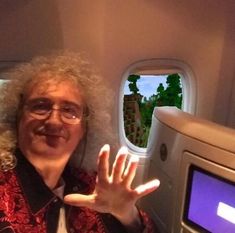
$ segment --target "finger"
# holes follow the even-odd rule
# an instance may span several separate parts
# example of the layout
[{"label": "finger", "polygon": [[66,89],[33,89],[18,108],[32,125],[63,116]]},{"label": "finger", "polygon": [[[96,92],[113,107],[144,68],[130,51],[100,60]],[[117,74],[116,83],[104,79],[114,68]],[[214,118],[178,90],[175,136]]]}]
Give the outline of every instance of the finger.
[{"label": "finger", "polygon": [[64,202],[70,205],[81,207],[84,207],[91,208],[94,203],[94,196],[92,195],[73,194],[69,194],[64,197]]},{"label": "finger", "polygon": [[160,184],[160,181],[158,179],[154,179],[154,180],[148,182],[142,185],[138,186],[135,190],[135,191],[139,197],[142,197],[152,192],[158,188]]},{"label": "finger", "polygon": [[109,160],[110,146],[107,144],[101,148],[98,159],[98,175],[97,173],[98,182],[102,183],[107,182],[108,182],[109,172]]},{"label": "finger", "polygon": [[136,174],[137,166],[138,166],[139,158],[138,156],[134,156],[132,155],[129,161],[128,165],[126,169],[123,177],[123,181],[124,185],[128,188],[130,188],[132,182]]},{"label": "finger", "polygon": [[121,149],[119,150],[114,163],[113,166],[112,172],[111,176],[113,183],[120,183],[121,181],[125,166],[126,159],[128,152],[127,148],[125,147],[121,147]]}]

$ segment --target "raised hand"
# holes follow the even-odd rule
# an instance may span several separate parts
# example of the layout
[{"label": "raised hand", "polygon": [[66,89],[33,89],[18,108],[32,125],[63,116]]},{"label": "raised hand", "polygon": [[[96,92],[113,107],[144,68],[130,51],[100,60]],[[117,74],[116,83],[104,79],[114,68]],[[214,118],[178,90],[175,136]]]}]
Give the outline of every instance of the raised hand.
[{"label": "raised hand", "polygon": [[136,156],[131,157],[126,167],[126,160],[128,152],[124,146],[119,150],[112,168],[110,174],[109,169],[109,159],[110,149],[109,145],[104,145],[101,150],[99,154],[98,161],[98,168],[97,181],[95,189],[93,193],[89,195],[74,194],[70,194],[65,196],[64,201],[69,204],[76,206],[85,207],[104,213],[109,213],[116,217],[120,221],[125,225],[130,225],[139,220],[138,212],[135,206],[136,201],[140,198],[148,194],[153,191],[159,186],[160,182],[156,179],[139,186],[133,189],[131,187],[132,182],[135,176],[138,163],[138,157]]}]

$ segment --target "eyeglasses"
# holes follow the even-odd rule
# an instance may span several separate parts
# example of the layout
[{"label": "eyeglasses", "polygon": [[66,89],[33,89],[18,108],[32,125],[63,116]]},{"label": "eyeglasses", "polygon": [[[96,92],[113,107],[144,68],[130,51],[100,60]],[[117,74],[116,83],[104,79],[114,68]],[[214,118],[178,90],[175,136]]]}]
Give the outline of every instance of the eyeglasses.
[{"label": "eyeglasses", "polygon": [[25,104],[26,109],[30,115],[34,118],[38,120],[44,120],[48,118],[51,115],[52,111],[59,111],[60,114],[60,118],[63,123],[70,124],[78,124],[81,120],[84,115],[84,111],[82,106],[73,103],[67,102],[63,103],[60,107],[56,108],[52,106],[56,105],[48,99],[34,99],[36,100],[32,100]]}]

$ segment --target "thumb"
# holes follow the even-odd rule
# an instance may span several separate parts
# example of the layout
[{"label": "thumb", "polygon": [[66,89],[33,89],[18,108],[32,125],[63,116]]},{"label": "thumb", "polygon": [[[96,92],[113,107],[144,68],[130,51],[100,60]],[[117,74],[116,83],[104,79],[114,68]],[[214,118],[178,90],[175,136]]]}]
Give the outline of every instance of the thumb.
[{"label": "thumb", "polygon": [[86,207],[90,208],[94,202],[94,196],[92,195],[73,194],[69,194],[64,197],[64,201],[65,203],[70,205],[82,207]]}]

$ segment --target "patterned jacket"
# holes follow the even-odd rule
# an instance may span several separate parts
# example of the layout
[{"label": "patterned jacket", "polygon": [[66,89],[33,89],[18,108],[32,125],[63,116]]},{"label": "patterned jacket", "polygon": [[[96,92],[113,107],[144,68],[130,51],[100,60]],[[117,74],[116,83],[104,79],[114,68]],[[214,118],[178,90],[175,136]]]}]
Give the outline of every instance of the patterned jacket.
[{"label": "patterned jacket", "polygon": [[[15,169],[5,172],[0,172],[0,233],[56,233],[60,208],[64,205],[66,213],[66,225],[68,233],[125,233],[126,231],[122,224],[110,214],[102,214],[87,208],[82,208],[65,205],[61,199],[59,198],[46,186],[41,177],[30,163],[19,153],[17,153],[17,165]],[[66,168],[63,174],[63,178],[65,181],[65,194],[78,192],[76,193],[89,194],[94,190],[95,182],[95,174],[89,175],[84,171],[80,170],[75,172],[75,169]],[[140,211],[140,214],[144,228],[144,232],[150,233],[154,233],[152,222],[144,212]]]}]

